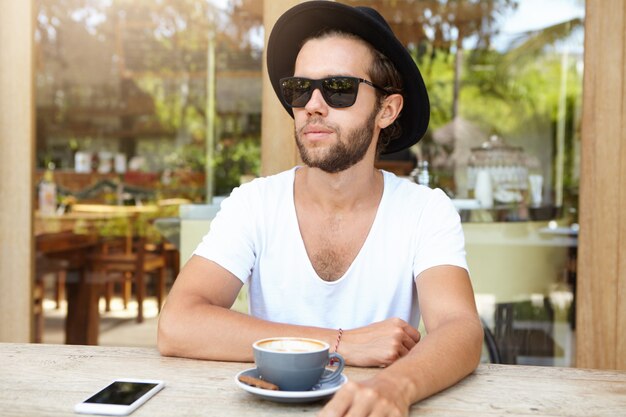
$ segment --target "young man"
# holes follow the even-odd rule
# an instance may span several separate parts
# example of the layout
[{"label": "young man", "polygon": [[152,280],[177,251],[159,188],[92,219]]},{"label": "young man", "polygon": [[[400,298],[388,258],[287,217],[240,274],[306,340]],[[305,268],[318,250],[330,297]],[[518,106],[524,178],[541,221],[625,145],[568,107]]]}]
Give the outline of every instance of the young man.
[{"label": "young man", "polygon": [[[413,60],[377,12],[369,8],[354,8],[334,2],[314,1],[294,6],[278,20],[269,38],[267,53],[269,77],[285,108],[294,116],[296,140],[304,165],[239,187],[225,200],[208,233],[178,277],[160,317],[158,346],[162,354],[216,360],[252,361],[252,342],[270,336],[302,336],[325,340],[345,358],[347,365],[384,367],[372,380],[346,383],[323,409],[322,416],[406,415],[411,404],[449,386],[473,371],[479,361],[483,335],[467,270],[460,220],[448,198],[439,190],[432,190],[373,168],[377,152],[395,152],[417,143],[428,127],[429,104],[422,78]],[[250,316],[229,310],[244,282],[249,284]],[[421,339],[417,328],[421,316],[428,334]]]}]

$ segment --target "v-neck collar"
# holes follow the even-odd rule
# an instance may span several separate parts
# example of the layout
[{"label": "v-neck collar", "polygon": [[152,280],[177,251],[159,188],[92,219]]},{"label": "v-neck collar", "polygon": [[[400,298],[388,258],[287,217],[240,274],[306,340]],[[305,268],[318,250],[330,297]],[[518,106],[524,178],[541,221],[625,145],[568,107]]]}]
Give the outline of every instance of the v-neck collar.
[{"label": "v-neck collar", "polygon": [[294,226],[292,229],[296,235],[295,240],[302,258],[306,259],[306,266],[302,265],[309,271],[308,275],[315,277],[318,282],[327,285],[335,285],[343,281],[350,273],[359,259],[366,250],[369,245],[371,245],[370,241],[376,233],[380,221],[381,213],[385,210],[386,198],[388,191],[388,179],[385,171],[379,170],[383,177],[383,190],[381,198],[377,208],[375,216],[365,239],[357,254],[351,262],[348,268],[341,277],[332,281],[327,281],[321,278],[313,266],[310,258],[305,246],[297,214],[295,203],[295,185],[296,171],[302,167],[297,166],[292,169],[291,176],[292,191],[289,194],[289,203],[291,207],[290,213],[291,221]]}]

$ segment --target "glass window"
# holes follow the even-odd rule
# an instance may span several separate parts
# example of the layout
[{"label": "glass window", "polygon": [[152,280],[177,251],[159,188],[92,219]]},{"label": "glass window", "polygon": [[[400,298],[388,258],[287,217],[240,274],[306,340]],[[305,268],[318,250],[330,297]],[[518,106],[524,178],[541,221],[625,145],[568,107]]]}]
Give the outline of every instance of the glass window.
[{"label": "glass window", "polygon": [[[569,366],[573,364],[575,291],[583,47],[584,0],[456,0],[341,0],[350,5],[366,5],[377,8],[416,59],[427,85],[431,103],[431,123],[425,138],[407,154],[392,156],[378,165],[444,190],[455,202],[463,220],[471,275],[481,316],[494,338],[502,362]],[[78,205],[157,205],[159,210],[132,222],[116,219],[88,223],[74,219],[60,226],[38,221],[40,233],[70,227],[75,233],[93,229],[100,237],[147,236],[158,244],[163,234],[153,230],[154,218],[174,215],[157,202],[163,201],[209,202],[213,196],[226,195],[245,178],[259,174],[263,31],[261,2],[250,0],[179,0],[175,2],[116,0],[40,0],[37,19],[37,163],[43,204],[51,199],[46,177],[56,184],[52,211]]]},{"label": "glass window", "polygon": [[[262,36],[260,6],[221,1],[178,1],[174,2],[113,0],[73,1],[44,0],[39,3],[36,38],[37,46],[37,163],[41,170],[53,163],[62,196],[72,194],[81,197],[87,183],[92,186],[103,180],[110,179],[149,190],[151,198],[184,197],[194,201],[206,201],[207,188],[215,194],[226,194],[238,184],[242,175],[257,175],[259,170]],[[206,181],[207,166],[215,176]],[[215,158],[207,164],[207,156]]]},{"label": "glass window", "polygon": [[[423,0],[373,1],[341,1],[348,4],[373,6],[386,18],[395,32],[412,53],[424,77],[430,96],[432,116],[428,133],[412,150],[420,165],[411,174],[415,179],[443,189],[455,202],[463,220],[470,271],[481,315],[494,335],[504,363],[573,365],[575,287],[582,81],[584,1],[564,0],[546,2],[535,0],[433,1]],[[380,161],[382,167],[389,167],[389,161]]]},{"label": "glass window", "polygon": [[[36,51],[37,193],[41,196],[35,216],[38,246],[37,277],[46,277],[67,265],[53,245],[43,246],[43,242],[79,242],[78,235],[97,255],[77,257],[90,263],[90,272],[113,269],[110,257],[137,252],[140,247],[165,262],[167,286],[178,272],[178,227],[162,220],[176,220],[180,204],[211,202],[213,197],[229,194],[233,187],[260,172],[261,59],[263,38],[261,4],[251,1],[189,0],[165,1],[157,0],[42,0],[37,2]],[[132,271],[125,271],[122,279],[107,273],[116,288],[108,287],[116,302],[132,281]],[[159,292],[158,268],[145,285],[151,302]]]}]

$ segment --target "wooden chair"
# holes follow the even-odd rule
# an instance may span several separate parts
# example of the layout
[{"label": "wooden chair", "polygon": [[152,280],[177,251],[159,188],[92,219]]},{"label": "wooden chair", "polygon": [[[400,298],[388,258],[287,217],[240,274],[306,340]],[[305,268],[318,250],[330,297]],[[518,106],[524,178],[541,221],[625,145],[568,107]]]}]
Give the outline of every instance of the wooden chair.
[{"label": "wooden chair", "polygon": [[146,251],[150,253],[159,253],[165,258],[166,264],[166,269],[170,271],[172,279],[176,278],[179,272],[180,268],[180,253],[177,247],[173,244],[164,240],[163,242],[158,244],[152,243],[148,243],[146,246]]},{"label": "wooden chair", "polygon": [[165,296],[166,259],[162,252],[157,251],[151,252],[146,249],[146,241],[144,237],[130,237],[121,239],[126,242],[120,251],[120,239],[108,241],[102,244],[101,250],[94,254],[90,258],[92,268],[95,273],[104,274],[105,278],[105,297],[107,309],[110,309],[110,302],[115,282],[121,283],[123,288],[123,298],[125,306],[130,297],[131,285],[134,284],[135,296],[138,304],[137,323],[143,322],[144,318],[143,302],[146,296],[147,278],[151,275],[156,275],[156,286],[157,306],[159,313]]}]

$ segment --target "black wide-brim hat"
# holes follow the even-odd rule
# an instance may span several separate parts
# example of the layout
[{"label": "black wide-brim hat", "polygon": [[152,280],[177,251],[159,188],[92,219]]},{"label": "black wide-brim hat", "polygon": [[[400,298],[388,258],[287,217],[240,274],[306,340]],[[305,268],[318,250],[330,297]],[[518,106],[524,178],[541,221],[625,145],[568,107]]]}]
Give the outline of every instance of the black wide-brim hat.
[{"label": "black wide-brim hat", "polygon": [[399,120],[402,130],[401,136],[391,141],[382,153],[386,154],[396,152],[407,148],[418,142],[427,131],[430,115],[430,107],[427,91],[420,72],[412,57],[402,43],[398,40],[385,20],[376,10],[368,7],[354,7],[331,1],[308,1],[295,6],[284,13],[276,22],[270,34],[267,46],[267,64],[271,85],[287,111],[293,118],[293,111],[281,98],[279,80],[284,77],[293,76],[296,59],[303,42],[308,38],[328,29],[334,29],[354,34],[365,40],[391,60],[403,78],[404,104]]}]

